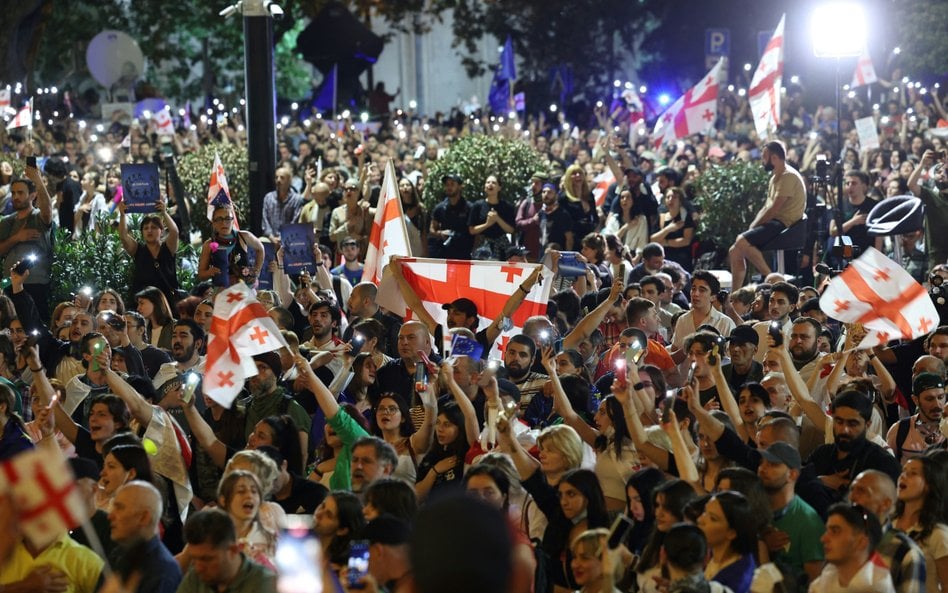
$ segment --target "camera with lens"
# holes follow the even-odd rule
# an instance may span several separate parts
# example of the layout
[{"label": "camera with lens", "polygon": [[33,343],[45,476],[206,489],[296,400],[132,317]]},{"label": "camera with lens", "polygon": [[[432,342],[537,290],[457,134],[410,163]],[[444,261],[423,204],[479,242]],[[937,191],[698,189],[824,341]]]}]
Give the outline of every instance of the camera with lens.
[{"label": "camera with lens", "polygon": [[815,174],[811,178],[813,181],[829,183],[833,180],[835,165],[824,155],[820,155],[816,157],[815,168]]}]

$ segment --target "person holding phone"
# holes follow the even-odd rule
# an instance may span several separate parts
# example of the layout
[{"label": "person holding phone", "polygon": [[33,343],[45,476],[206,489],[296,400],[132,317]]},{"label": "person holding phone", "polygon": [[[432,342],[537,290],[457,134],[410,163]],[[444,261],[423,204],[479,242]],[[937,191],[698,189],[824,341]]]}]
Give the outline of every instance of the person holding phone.
[{"label": "person holding phone", "polygon": [[6,272],[30,255],[35,256],[35,264],[25,278],[23,287],[34,300],[40,319],[49,319],[48,303],[50,294],[50,270],[53,256],[52,235],[53,214],[51,197],[36,164],[32,144],[27,144],[23,151],[27,161],[25,177],[15,179],[9,184],[14,213],[0,219],[0,255],[2,259],[2,270]]},{"label": "person holding phone", "polygon": [[392,515],[385,514],[367,523],[362,532],[363,541],[358,544],[355,540],[351,548],[349,566],[343,571],[342,586],[346,593],[357,591],[364,593],[376,593],[381,590],[380,584],[385,584],[385,590],[391,593],[410,593],[416,590],[411,568],[409,538],[411,534],[411,527],[407,522]]}]

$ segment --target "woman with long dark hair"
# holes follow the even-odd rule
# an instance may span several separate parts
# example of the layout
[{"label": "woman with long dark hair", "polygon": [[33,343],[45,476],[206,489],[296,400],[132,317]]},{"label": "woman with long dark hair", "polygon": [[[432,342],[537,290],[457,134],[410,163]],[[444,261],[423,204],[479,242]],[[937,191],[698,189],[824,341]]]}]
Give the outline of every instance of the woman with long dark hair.
[{"label": "woman with long dark hair", "polygon": [[626,487],[628,502],[626,513],[629,518],[633,520],[634,524],[627,533],[624,543],[629,551],[635,555],[640,555],[646,544],[655,522],[655,512],[653,504],[653,491],[666,480],[664,472],[654,467],[645,467],[633,473],[628,480]]},{"label": "woman with long dark hair", "polygon": [[158,348],[171,351],[171,339],[175,320],[169,303],[163,292],[154,286],[148,286],[135,294],[137,305],[137,310],[147,322],[147,327],[150,344]]},{"label": "woman with long dark hair", "polygon": [[469,233],[477,239],[477,245],[487,247],[491,254],[491,259],[498,260],[504,260],[506,249],[511,245],[508,235],[515,232],[515,210],[512,204],[500,198],[500,183],[497,175],[489,175],[485,181],[484,191],[486,195],[485,199],[476,201],[471,207],[468,217]]},{"label": "woman with long dark hair", "polygon": [[665,203],[667,211],[661,214],[659,220],[660,230],[650,236],[650,240],[663,246],[666,259],[676,262],[689,272],[693,270],[692,243],[695,237],[696,222],[693,217],[692,207],[688,204],[685,192],[679,187],[670,187],[665,194]]},{"label": "woman with long dark hair", "polygon": [[417,257],[427,257],[427,234],[429,226],[429,216],[421,200],[420,194],[410,179],[402,176],[398,181],[398,189],[404,215],[407,219],[407,228],[412,254]]},{"label": "woman with long dark hair", "polygon": [[135,294],[151,286],[157,287],[171,304],[175,302],[178,288],[176,257],[178,247],[179,231],[176,224],[168,212],[165,203],[159,199],[156,205],[157,214],[144,215],[139,225],[142,240],[138,241],[128,232],[125,201],[120,203],[119,233],[123,248],[133,260],[134,273],[130,289],[130,294]]},{"label": "woman with long dark hair", "polygon": [[898,494],[893,523],[894,527],[910,535],[924,552],[926,561],[926,590],[932,592],[945,591],[948,586],[948,515],[948,470],[943,463],[939,465],[937,453],[914,457],[905,463],[898,480]]},{"label": "woman with long dark hair", "polygon": [[681,522],[684,518],[684,507],[698,496],[691,485],[681,479],[672,479],[658,486],[653,493],[653,503],[655,510],[655,526],[641,555],[635,566],[636,577],[639,593],[660,593],[655,577],[661,577],[661,566],[659,555],[665,534],[675,523]]},{"label": "woman with long dark hair", "polygon": [[430,449],[436,413],[436,402],[432,393],[428,393],[427,401],[424,406],[425,417],[421,427],[415,430],[407,401],[397,393],[387,392],[381,395],[376,407],[375,422],[375,434],[393,446],[398,456],[398,464],[391,474],[410,483],[416,483],[418,474],[419,462]]},{"label": "woman with long dark hair", "polygon": [[748,593],[756,566],[755,556],[758,540],[756,526],[751,505],[742,494],[732,491],[724,491],[714,495],[707,501],[702,514],[698,517],[697,525],[705,535],[711,555],[705,569],[705,577],[728,587],[735,593]]},{"label": "woman with long dark hair", "polygon": [[328,495],[317,508],[314,514],[314,530],[319,537],[324,557],[328,560],[330,567],[337,573],[347,565],[351,541],[358,538],[365,524],[362,505],[358,497],[350,492],[344,491],[334,491]]},{"label": "woman with long dark hair", "polygon": [[467,438],[464,415],[460,407],[455,402],[448,402],[439,406],[435,429],[435,442],[419,464],[417,470],[416,493],[421,501],[435,493],[461,484],[465,456],[470,446]]}]

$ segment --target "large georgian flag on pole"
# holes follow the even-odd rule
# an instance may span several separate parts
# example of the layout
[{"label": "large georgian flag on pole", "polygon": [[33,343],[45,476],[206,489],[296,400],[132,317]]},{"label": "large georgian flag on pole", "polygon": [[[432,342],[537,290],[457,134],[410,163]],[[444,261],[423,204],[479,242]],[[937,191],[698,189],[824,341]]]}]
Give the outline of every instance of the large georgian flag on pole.
[{"label": "large georgian flag on pole", "polygon": [[362,279],[363,282],[372,282],[378,285],[381,281],[384,269],[393,255],[411,257],[411,252],[402,204],[396,185],[394,164],[390,158],[386,167],[378,205],[370,234]]},{"label": "large georgian flag on pole", "polygon": [[32,128],[33,116],[33,102],[31,98],[28,104],[23,107],[11,121],[7,126],[7,129],[11,129],[23,127],[27,127]]},{"label": "large georgian flag on pole", "polygon": [[40,549],[44,548],[66,532],[80,525],[86,515],[85,504],[79,494],[71,470],[60,452],[39,447],[23,452],[0,464],[0,492],[11,495],[16,512],[19,526],[32,545]]},{"label": "large georgian flag on pole", "polygon": [[928,334],[939,325],[939,316],[934,304],[925,289],[916,281],[902,267],[873,248],[869,248],[840,274],[831,281],[820,300],[820,307],[827,315],[844,323],[861,323],[869,332],[856,348],[865,349],[899,338],[912,339]]},{"label": "large georgian flag on pole", "polygon": [[657,148],[667,143],[696,134],[705,132],[713,127],[716,117],[718,92],[725,61],[723,57],[699,83],[690,89],[660,116],[656,122],[652,135],[653,142]]},{"label": "large georgian flag on pole", "polygon": [[877,82],[878,79],[870,56],[867,49],[860,56],[855,69],[852,81],[850,85],[851,88],[867,85]]},{"label": "large georgian flag on pole", "polygon": [[[446,325],[447,313],[441,306],[462,297],[472,300],[477,307],[479,315],[478,330],[484,328],[500,315],[507,300],[539,264],[417,258],[398,260],[404,276],[422,301],[426,310],[439,324]],[[491,357],[499,356],[511,337],[521,332],[525,321],[533,315],[545,315],[550,291],[552,273],[544,274],[546,280],[534,286],[511,318],[513,327],[501,333],[491,350]],[[404,317],[410,316],[394,278],[386,275],[379,289],[378,304],[390,311]]]},{"label": "large georgian flag on pole", "polygon": [[214,306],[214,313],[209,334],[203,389],[208,396],[228,409],[243,387],[244,380],[257,374],[257,368],[252,356],[288,346],[279,329],[268,315],[266,309],[256,300],[248,286],[242,282],[238,282],[217,295]]},{"label": "large georgian flag on pole", "polygon": [[231,214],[234,218],[233,225],[234,229],[240,229],[236,218],[225,172],[220,159],[219,153],[215,153],[215,161],[211,172],[207,200],[207,220],[213,221],[213,212],[215,208],[225,206],[229,208]]},{"label": "large georgian flag on pole", "polygon": [[771,131],[776,130],[780,120],[780,108],[782,77],[784,65],[783,52],[783,42],[785,15],[783,15],[764,51],[761,60],[753,77],[748,93],[748,97],[757,133],[761,139],[766,139]]}]

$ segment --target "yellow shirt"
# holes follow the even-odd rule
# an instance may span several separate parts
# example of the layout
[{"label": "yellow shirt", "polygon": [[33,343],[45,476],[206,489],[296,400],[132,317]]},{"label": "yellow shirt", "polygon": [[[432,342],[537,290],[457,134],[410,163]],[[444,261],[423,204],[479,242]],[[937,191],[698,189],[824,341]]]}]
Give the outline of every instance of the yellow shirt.
[{"label": "yellow shirt", "polygon": [[802,218],[806,207],[806,194],[804,180],[800,173],[787,164],[784,172],[778,180],[772,176],[769,182],[767,200],[765,206],[769,208],[775,201],[777,197],[783,196],[787,197],[775,218],[788,227]]},{"label": "yellow shirt", "polygon": [[46,565],[54,567],[65,574],[69,583],[65,593],[96,593],[104,563],[102,559],[90,549],[76,542],[68,534],[64,534],[34,558],[21,541],[16,547],[8,562],[0,568],[0,585],[8,585],[25,579],[36,568]]}]

